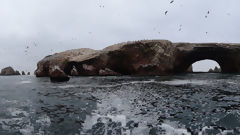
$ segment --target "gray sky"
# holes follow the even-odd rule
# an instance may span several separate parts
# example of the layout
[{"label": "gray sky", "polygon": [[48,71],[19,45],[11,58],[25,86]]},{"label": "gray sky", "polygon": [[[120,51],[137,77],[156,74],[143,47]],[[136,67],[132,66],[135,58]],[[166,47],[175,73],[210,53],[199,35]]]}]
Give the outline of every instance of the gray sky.
[{"label": "gray sky", "polygon": [[[176,0],[170,5],[170,0],[0,0],[0,69],[6,66],[12,66],[16,69],[34,72],[37,62],[43,58],[44,56],[69,49],[80,48],[86,48],[101,49],[109,45],[125,41],[133,40],[152,39],[167,39],[174,42],[229,42],[240,43],[240,0]],[[215,65],[208,61],[195,68],[197,70],[204,70],[205,65]],[[169,12],[165,15],[165,11]],[[211,13],[207,14],[208,10]]]}]

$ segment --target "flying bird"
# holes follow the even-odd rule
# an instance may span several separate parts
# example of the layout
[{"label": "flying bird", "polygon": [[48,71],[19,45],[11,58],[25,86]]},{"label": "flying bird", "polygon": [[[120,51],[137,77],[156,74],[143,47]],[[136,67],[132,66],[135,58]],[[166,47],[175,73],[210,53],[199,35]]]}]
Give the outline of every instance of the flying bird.
[{"label": "flying bird", "polygon": [[173,0],[169,3],[171,4],[175,1]]},{"label": "flying bird", "polygon": [[182,25],[180,25],[180,27],[178,31],[181,31],[182,29]]},{"label": "flying bird", "polygon": [[165,15],[167,15],[168,11],[165,11]]},{"label": "flying bird", "polygon": [[210,10],[209,12],[208,10],[207,15],[205,15],[205,19],[206,18],[209,16],[206,16],[210,14]]}]

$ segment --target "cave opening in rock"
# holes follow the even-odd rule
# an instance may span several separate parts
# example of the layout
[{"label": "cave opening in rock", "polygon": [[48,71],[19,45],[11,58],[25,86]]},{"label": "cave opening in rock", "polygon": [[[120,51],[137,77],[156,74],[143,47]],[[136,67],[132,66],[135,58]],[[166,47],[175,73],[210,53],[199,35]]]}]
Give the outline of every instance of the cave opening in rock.
[{"label": "cave opening in rock", "polygon": [[219,64],[215,61],[213,60],[208,59],[204,60],[201,60],[194,63],[192,65],[193,72],[208,72],[217,73],[221,72],[221,68]]}]

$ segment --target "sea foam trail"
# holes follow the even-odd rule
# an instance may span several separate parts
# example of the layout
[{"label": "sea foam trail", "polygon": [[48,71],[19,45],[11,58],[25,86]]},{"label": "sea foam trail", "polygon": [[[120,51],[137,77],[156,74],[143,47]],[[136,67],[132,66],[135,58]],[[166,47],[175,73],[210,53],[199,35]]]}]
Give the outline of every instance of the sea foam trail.
[{"label": "sea foam trail", "polygon": [[162,84],[173,85],[181,85],[188,84],[201,85],[208,84],[208,82],[204,80],[172,80],[170,81],[165,81],[161,82]]},{"label": "sea foam trail", "polygon": [[21,81],[20,84],[29,84],[33,82],[26,80],[25,81]]}]

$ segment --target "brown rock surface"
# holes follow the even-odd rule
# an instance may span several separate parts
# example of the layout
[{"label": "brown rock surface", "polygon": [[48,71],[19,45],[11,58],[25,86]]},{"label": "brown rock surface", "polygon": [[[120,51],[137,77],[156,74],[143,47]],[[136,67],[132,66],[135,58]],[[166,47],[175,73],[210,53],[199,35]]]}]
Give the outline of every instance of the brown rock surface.
[{"label": "brown rock surface", "polygon": [[99,75],[102,76],[115,76],[120,75],[120,74],[113,71],[107,68],[103,69],[100,69],[99,71]]},{"label": "brown rock surface", "polygon": [[77,70],[75,66],[73,66],[73,67],[70,74],[72,76],[78,76],[79,75]]},{"label": "brown rock surface", "polygon": [[173,46],[171,42],[164,40],[145,40],[143,41],[129,42],[117,44],[106,48],[102,50],[95,53],[90,54],[81,56],[73,57],[69,60],[69,65],[73,65],[77,68],[79,75],[108,75],[103,70],[107,69],[113,73],[108,74],[110,75],[114,74],[129,75],[157,75],[170,74],[173,67],[174,58],[173,56],[175,51],[175,47]]},{"label": "brown rock surface", "polygon": [[64,71],[63,71],[57,66],[55,66],[51,68],[49,73],[51,81],[54,82],[60,82],[69,81],[69,79],[68,75],[65,74]]},{"label": "brown rock surface", "polygon": [[1,74],[0,75],[6,75],[4,76],[11,75],[19,75],[19,72],[14,70],[13,68],[9,66],[10,67],[7,67],[1,70]]},{"label": "brown rock surface", "polygon": [[222,72],[240,72],[240,45],[238,44],[203,43],[198,44],[196,43],[173,43],[169,41],[165,40],[144,40],[140,41],[120,43],[120,44],[113,45],[106,48],[98,51],[90,49],[77,49],[63,52],[52,55],[46,57],[38,63],[38,67],[35,73],[37,77],[47,76],[51,76],[50,69],[57,65],[61,71],[67,75],[76,75],[80,76],[97,75],[168,75],[178,73],[191,72],[192,70],[191,66],[194,62],[202,60],[207,59],[215,60],[221,66]]},{"label": "brown rock surface", "polygon": [[45,77],[49,76],[49,72],[52,67],[57,66],[63,71],[70,70],[72,69],[68,69],[69,59],[73,57],[80,56],[96,52],[95,50],[86,48],[82,48],[82,49],[69,50],[64,52],[54,54],[46,57],[37,64],[37,70],[35,71],[35,75],[38,77]]}]

